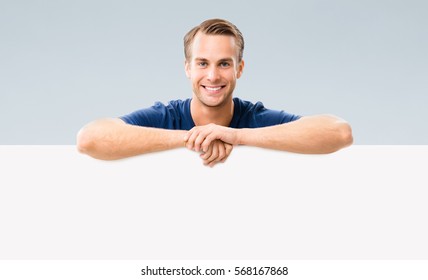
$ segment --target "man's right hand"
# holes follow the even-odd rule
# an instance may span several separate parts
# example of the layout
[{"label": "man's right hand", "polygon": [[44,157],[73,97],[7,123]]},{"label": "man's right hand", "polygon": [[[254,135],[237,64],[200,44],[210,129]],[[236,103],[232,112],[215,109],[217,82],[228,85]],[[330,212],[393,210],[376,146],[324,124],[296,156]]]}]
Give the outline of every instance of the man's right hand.
[{"label": "man's right hand", "polygon": [[203,164],[212,167],[216,164],[225,162],[228,157],[232,151],[233,149],[233,145],[224,142],[220,140],[215,140],[210,143],[210,144],[206,152],[200,154],[201,159],[203,160]]}]

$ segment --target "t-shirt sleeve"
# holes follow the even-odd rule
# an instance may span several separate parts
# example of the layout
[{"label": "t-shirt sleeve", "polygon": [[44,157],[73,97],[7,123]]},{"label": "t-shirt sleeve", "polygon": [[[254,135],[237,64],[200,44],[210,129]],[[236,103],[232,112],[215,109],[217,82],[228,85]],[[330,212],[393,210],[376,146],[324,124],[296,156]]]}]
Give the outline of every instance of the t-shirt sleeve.
[{"label": "t-shirt sleeve", "polygon": [[281,123],[286,123],[294,121],[300,119],[301,117],[300,115],[292,114],[288,113],[284,111],[280,111],[281,119]]},{"label": "t-shirt sleeve", "polygon": [[160,128],[168,128],[172,125],[168,124],[171,120],[170,112],[169,108],[160,102],[156,102],[153,106],[135,111],[129,114],[120,117],[124,122],[128,124],[142,126]]},{"label": "t-shirt sleeve", "polygon": [[276,125],[291,122],[299,119],[302,116],[298,115],[289,113],[282,110],[274,110],[265,108],[263,104],[261,102],[257,102],[255,105],[254,111],[256,112],[258,127],[262,127]]}]

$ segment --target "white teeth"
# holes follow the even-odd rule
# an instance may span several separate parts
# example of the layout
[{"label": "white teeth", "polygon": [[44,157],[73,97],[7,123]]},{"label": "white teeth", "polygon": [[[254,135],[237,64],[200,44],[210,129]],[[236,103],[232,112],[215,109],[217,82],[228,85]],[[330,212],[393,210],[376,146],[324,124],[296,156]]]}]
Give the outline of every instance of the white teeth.
[{"label": "white teeth", "polygon": [[206,87],[208,86],[204,87],[208,90],[212,91],[216,91],[221,89],[221,85],[220,87]]}]

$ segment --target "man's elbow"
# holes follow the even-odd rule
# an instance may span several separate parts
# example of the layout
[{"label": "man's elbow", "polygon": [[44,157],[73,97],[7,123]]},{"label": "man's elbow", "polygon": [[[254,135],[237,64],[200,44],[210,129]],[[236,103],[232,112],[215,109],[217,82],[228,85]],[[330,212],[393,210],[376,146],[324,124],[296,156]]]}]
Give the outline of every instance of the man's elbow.
[{"label": "man's elbow", "polygon": [[334,117],[329,119],[331,120],[329,127],[329,133],[326,133],[327,138],[325,138],[326,141],[321,152],[326,154],[333,153],[351,145],[352,145],[353,141],[353,137],[352,130],[351,126],[345,121],[341,119],[337,118],[333,116]]},{"label": "man's elbow", "polygon": [[77,134],[76,139],[76,147],[79,152],[90,156],[97,159],[104,160],[113,160],[120,159],[124,157],[120,152],[117,145],[108,136],[108,132],[109,130],[108,125],[110,125],[112,121],[108,120],[103,120],[99,121],[96,121],[88,124],[82,128],[80,130]]},{"label": "man's elbow", "polygon": [[353,141],[353,137],[352,130],[351,126],[346,122],[344,121],[340,122],[337,132],[338,130],[338,149],[339,149],[352,145]]},{"label": "man's elbow", "polygon": [[93,153],[96,149],[96,142],[95,138],[89,129],[86,126],[79,130],[79,131],[76,138],[76,144],[77,150],[81,153],[85,154],[92,155]]}]

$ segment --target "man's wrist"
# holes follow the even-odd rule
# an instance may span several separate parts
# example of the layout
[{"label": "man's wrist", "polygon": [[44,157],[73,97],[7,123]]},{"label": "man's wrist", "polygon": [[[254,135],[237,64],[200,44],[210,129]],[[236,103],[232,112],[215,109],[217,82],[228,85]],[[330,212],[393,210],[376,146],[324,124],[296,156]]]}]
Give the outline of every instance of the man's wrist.
[{"label": "man's wrist", "polygon": [[245,145],[245,135],[247,132],[245,131],[249,129],[243,128],[241,129],[236,129],[236,139],[237,145]]},{"label": "man's wrist", "polygon": [[237,136],[238,141],[238,145],[242,145],[253,146],[257,145],[257,144],[260,140],[261,133],[257,130],[259,129],[249,128],[241,128],[243,129],[238,129],[238,138]]},{"label": "man's wrist", "polygon": [[172,147],[170,148],[185,147],[186,143],[184,140],[185,134],[186,136],[187,131],[183,130],[171,130],[172,134],[171,143]]}]

